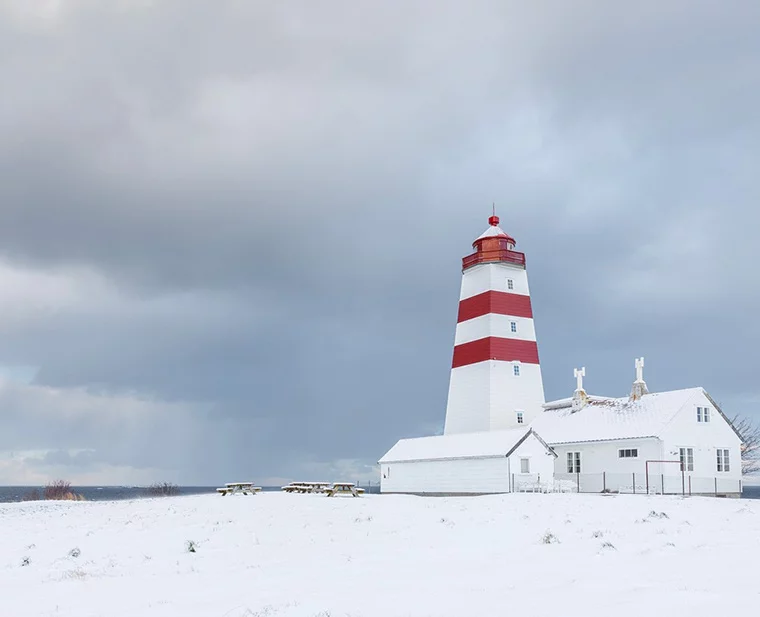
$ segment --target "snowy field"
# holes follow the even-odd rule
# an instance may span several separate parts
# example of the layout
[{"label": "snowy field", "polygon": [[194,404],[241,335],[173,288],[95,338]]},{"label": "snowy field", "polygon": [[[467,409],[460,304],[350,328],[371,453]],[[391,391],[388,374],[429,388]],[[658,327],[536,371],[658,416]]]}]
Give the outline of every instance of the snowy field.
[{"label": "snowy field", "polygon": [[[0,504],[0,614],[12,617],[124,617],[128,616],[217,617],[288,616],[296,617],[489,616],[722,616],[760,613],[760,502],[724,499],[581,495],[515,495],[461,498],[424,498],[368,495],[360,499],[266,493],[255,496],[220,497],[211,495],[114,502]],[[188,551],[188,541],[195,543],[195,552]]]}]

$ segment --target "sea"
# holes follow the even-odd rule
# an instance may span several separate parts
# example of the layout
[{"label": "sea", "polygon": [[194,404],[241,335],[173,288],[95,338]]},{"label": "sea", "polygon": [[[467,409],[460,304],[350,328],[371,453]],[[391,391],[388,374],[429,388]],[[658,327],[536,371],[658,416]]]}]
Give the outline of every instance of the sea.
[{"label": "sea", "polygon": [[[80,487],[72,486],[70,491],[76,495],[80,495],[87,501],[103,501],[126,500],[152,497],[145,487],[129,486],[84,486]],[[6,503],[23,501],[36,491],[40,496],[43,492],[45,487],[35,486],[0,486],[0,503]],[[183,486],[178,488],[178,495],[184,495],[216,494],[216,486]],[[379,493],[379,484],[373,484],[368,486],[361,485],[368,493]],[[281,492],[281,486],[264,486],[261,491],[268,492]]]},{"label": "sea", "polygon": [[[72,492],[83,497],[86,501],[107,501],[137,499],[150,497],[145,487],[125,486],[106,486],[100,487],[89,486],[85,487],[72,487]],[[0,486],[0,503],[19,502],[36,490],[40,495],[45,487],[25,486]],[[179,495],[215,494],[217,487],[184,486],[179,488]],[[755,499],[760,499],[760,485],[752,485],[743,487],[742,498]],[[368,486],[363,486],[367,492],[379,493],[379,487],[376,483]],[[271,492],[280,491],[282,487],[276,486],[262,487],[262,491]]]}]

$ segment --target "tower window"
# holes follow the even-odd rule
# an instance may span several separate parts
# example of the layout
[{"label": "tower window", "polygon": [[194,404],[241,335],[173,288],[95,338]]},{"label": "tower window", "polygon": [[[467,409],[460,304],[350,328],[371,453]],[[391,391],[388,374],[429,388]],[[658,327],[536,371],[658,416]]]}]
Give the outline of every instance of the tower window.
[{"label": "tower window", "polygon": [[513,290],[514,288],[514,283],[513,279],[507,279],[507,287],[509,290]]},{"label": "tower window", "polygon": [[522,411],[518,411],[517,410],[516,415],[517,424],[523,424],[524,422],[524,416]]},{"label": "tower window", "polygon": [[513,321],[510,323],[511,332],[516,333],[517,331],[517,323]]},{"label": "tower window", "polygon": [[520,366],[518,365],[514,365],[513,368],[513,373],[515,376],[519,376],[520,374]]}]

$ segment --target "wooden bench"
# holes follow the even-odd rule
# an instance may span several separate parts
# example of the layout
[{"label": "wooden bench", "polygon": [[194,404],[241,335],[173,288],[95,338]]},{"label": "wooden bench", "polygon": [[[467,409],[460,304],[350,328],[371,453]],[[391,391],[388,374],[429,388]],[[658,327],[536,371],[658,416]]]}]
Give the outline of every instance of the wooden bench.
[{"label": "wooden bench", "polygon": [[354,483],[347,483],[341,482],[339,483],[335,483],[325,491],[328,497],[332,497],[340,495],[350,495],[354,497],[358,497],[364,494],[365,490],[361,488],[357,488]]},{"label": "wooden bench", "polygon": [[282,491],[290,493],[323,493],[330,487],[330,483],[326,482],[293,482],[288,485],[282,487]]},{"label": "wooden bench", "polygon": [[254,484],[249,482],[238,482],[234,483],[228,483],[222,488],[218,488],[215,490],[223,496],[237,494],[239,493],[244,495],[255,494],[261,491],[261,487],[254,486]]}]

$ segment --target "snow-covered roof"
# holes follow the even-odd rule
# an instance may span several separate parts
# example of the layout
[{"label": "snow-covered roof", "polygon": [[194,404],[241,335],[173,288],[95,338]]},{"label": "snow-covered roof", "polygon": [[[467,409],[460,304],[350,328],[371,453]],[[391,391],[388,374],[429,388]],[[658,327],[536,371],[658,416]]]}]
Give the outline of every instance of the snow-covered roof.
[{"label": "snow-covered roof", "polygon": [[489,228],[478,237],[477,240],[490,237],[510,237],[497,225],[490,225]]},{"label": "snow-covered roof", "polygon": [[515,429],[485,432],[468,433],[405,439],[400,440],[380,459],[379,463],[386,463],[408,461],[420,461],[477,458],[488,458],[509,456],[513,450],[532,434],[533,434],[551,451],[544,441],[528,427]]},{"label": "snow-covered roof", "polygon": [[683,407],[699,395],[707,395],[702,388],[687,389],[658,393],[649,393],[634,401],[630,401],[628,397],[623,398],[589,397],[588,402],[581,410],[572,412],[572,399],[565,399],[545,404],[545,411],[536,418],[530,426],[550,444],[587,442],[639,438],[657,438]]}]

